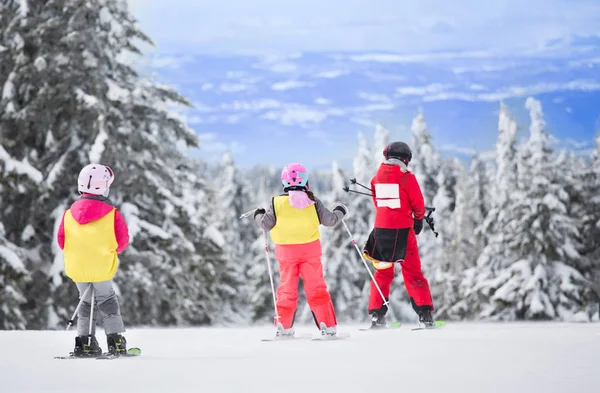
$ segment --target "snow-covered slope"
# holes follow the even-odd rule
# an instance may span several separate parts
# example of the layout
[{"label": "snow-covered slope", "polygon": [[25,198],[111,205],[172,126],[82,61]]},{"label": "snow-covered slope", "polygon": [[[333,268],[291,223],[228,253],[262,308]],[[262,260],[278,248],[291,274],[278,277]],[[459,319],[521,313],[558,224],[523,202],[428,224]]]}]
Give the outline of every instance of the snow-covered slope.
[{"label": "snow-covered slope", "polygon": [[[331,342],[298,341],[294,342],[260,342],[273,332],[270,328],[131,329],[126,336],[131,346],[140,346],[143,351],[142,357],[107,361],[91,360],[54,360],[52,356],[66,354],[72,348],[74,332],[40,331],[0,331],[0,391],[6,393],[74,392],[78,393],[111,392],[177,393],[181,392],[290,393],[378,392],[501,393],[564,393],[568,392],[589,393],[598,391],[598,366],[600,362],[600,326],[596,324],[515,323],[507,324],[465,324],[448,324],[444,329],[428,331],[411,331],[408,325],[399,329],[377,332],[360,332],[357,326],[344,326],[339,329],[352,333],[349,339]],[[297,328],[298,332],[317,332],[315,327],[306,326]],[[105,345],[103,334],[99,334],[101,344]]]}]

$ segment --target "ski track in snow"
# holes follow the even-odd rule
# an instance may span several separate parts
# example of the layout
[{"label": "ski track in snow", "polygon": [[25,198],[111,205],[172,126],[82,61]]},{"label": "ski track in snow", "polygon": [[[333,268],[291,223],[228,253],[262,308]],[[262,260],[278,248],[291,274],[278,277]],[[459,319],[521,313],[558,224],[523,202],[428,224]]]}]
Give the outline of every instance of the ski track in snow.
[{"label": "ski track in snow", "polygon": [[[73,348],[75,331],[0,331],[0,391],[4,393],[82,392],[147,393],[210,392],[261,393],[352,392],[529,393],[587,393],[598,392],[598,367],[600,363],[600,324],[548,323],[449,323],[445,328],[431,331],[410,331],[414,325],[404,323],[401,328],[375,332],[361,332],[358,325],[341,325],[338,331],[351,332],[350,339],[327,342],[302,341],[288,342],[260,342],[275,332],[269,327],[234,328],[144,329],[132,328],[125,334],[130,347],[139,346],[142,350],[142,357],[111,360],[54,360],[53,356],[66,355]],[[298,333],[318,333],[314,326],[296,327]],[[100,329],[97,333],[102,348],[106,351],[105,334]]]}]

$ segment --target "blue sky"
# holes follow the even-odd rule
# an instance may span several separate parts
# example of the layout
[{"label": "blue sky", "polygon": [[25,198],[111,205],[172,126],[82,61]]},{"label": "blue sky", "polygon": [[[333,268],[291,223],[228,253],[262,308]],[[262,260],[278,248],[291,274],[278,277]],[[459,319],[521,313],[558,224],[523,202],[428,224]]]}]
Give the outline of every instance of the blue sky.
[{"label": "blue sky", "polygon": [[541,100],[548,128],[559,148],[564,146],[584,152],[591,148],[595,132],[600,129],[600,2],[596,0],[501,0],[478,1],[317,0],[255,0],[246,2],[229,0],[129,0],[142,28],[157,43],[154,49],[147,48],[144,70],[153,73],[159,82],[174,86],[195,104],[181,114],[200,137],[202,145],[196,156],[213,161],[229,150],[238,164],[245,166],[261,164],[281,166],[290,161],[302,161],[310,168],[328,168],[334,159],[347,167],[356,151],[358,131],[371,135],[377,121],[390,130],[394,139],[407,139],[412,117],[422,110],[437,147],[443,153],[468,157],[472,151],[491,151],[495,143],[499,102],[505,101],[525,134],[529,124],[524,102],[529,95]]}]

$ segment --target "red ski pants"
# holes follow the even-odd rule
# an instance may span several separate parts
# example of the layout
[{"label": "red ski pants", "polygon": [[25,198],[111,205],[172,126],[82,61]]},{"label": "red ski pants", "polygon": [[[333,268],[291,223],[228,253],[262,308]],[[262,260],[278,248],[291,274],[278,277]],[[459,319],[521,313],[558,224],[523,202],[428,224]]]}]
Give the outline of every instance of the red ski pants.
[{"label": "red ski pants", "polygon": [[289,328],[293,325],[295,313],[297,308],[298,291],[299,277],[302,276],[307,302],[318,326],[323,321],[327,327],[336,326],[337,322],[333,306],[327,286],[324,280],[323,269],[320,256],[312,257],[308,257],[299,256],[294,258],[287,255],[285,259],[279,257],[280,279],[280,283],[278,287],[276,299],[277,303],[277,310],[280,317],[280,321],[284,328]]},{"label": "red ski pants", "polygon": [[[424,276],[421,269],[421,263],[418,251],[418,247],[415,233],[411,230],[408,235],[407,244],[406,255],[401,265],[405,286],[409,296],[413,299],[416,306],[431,306],[433,309],[433,304],[428,281]],[[390,268],[375,271],[374,277],[382,292],[385,298],[389,299],[391,289],[391,285],[395,275],[395,269],[393,264]],[[368,308],[369,312],[380,309],[383,305],[383,300],[376,287],[372,281]]]}]

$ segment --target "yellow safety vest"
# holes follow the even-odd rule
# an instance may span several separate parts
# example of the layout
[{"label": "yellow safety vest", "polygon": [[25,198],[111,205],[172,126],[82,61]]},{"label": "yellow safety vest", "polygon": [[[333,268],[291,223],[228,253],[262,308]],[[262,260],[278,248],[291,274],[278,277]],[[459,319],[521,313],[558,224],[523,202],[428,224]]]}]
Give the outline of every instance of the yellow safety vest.
[{"label": "yellow safety vest", "polygon": [[64,250],[65,274],[75,282],[100,282],[112,279],[118,269],[118,258],[116,250],[118,246],[114,230],[115,214],[116,208],[102,218],[82,225],[76,222],[69,208],[64,217],[64,224],[65,238]]},{"label": "yellow safety vest", "polygon": [[286,195],[282,195],[273,198],[273,208],[276,219],[276,224],[270,231],[271,238],[275,244],[283,245],[290,244],[303,244],[310,243],[320,238],[319,227],[320,223],[315,204],[309,206],[303,209],[299,209],[292,207],[289,203],[289,197]]}]

